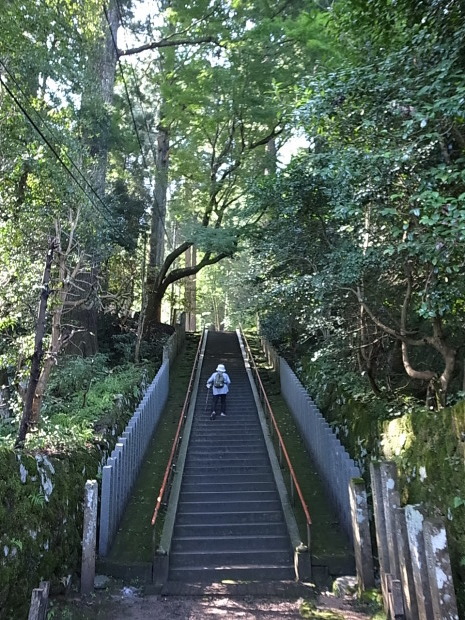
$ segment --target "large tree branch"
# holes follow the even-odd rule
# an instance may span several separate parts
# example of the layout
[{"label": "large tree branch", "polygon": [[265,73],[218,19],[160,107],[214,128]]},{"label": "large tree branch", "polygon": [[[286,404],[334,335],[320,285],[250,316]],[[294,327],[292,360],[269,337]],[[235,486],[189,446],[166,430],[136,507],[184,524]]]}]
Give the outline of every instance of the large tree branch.
[{"label": "large tree branch", "polygon": [[208,37],[194,38],[176,39],[166,38],[139,46],[134,48],[130,48],[125,50],[118,49],[118,57],[133,55],[138,54],[144,51],[183,45],[197,45],[207,43],[213,43],[218,46],[225,47],[218,40],[210,36],[206,36]]},{"label": "large tree branch", "polygon": [[249,151],[253,150],[258,147],[268,144],[272,140],[279,136],[285,129],[282,127],[278,129],[280,122],[270,131],[271,132],[259,140],[249,144],[247,148]]},{"label": "large tree branch", "polygon": [[181,279],[194,275],[206,266],[215,264],[230,255],[230,253],[223,252],[211,257],[211,253],[206,253],[197,265],[172,270],[164,279],[160,284],[159,289],[158,289],[162,296],[163,296],[169,286],[173,283]]},{"label": "large tree branch", "polygon": [[162,284],[164,280],[169,269],[176,259],[184,253],[187,249],[193,245],[193,242],[186,241],[173,250],[164,260],[156,279],[157,281],[155,285],[156,289],[163,285]]}]

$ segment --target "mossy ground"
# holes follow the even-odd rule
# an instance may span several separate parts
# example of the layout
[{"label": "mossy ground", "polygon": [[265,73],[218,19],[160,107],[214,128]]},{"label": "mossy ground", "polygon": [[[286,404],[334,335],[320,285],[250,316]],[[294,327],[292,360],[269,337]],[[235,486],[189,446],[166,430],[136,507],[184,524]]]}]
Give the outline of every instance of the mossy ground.
[{"label": "mossy ground", "polygon": [[[271,406],[294,470],[312,519],[311,534],[312,541],[311,545],[314,561],[318,562],[318,558],[332,557],[336,560],[338,556],[346,564],[346,559],[353,555],[352,547],[346,535],[341,528],[336,513],[328,499],[323,480],[317,471],[315,466],[280,391],[279,376],[269,365],[260,345],[259,338],[252,336],[248,336],[248,340]],[[306,543],[306,517],[297,497],[294,510],[302,541]],[[290,491],[290,478],[288,472],[283,470],[284,478]]]},{"label": "mossy ground", "polygon": [[[187,335],[185,348],[175,361],[170,371],[170,389],[167,403],[153,438],[149,445],[143,465],[137,480],[108,559],[115,562],[122,563],[151,562],[153,555],[153,530],[151,520],[163,478],[185,398],[197,347],[199,335]],[[163,522],[163,512],[157,523],[157,538],[160,534]]]}]

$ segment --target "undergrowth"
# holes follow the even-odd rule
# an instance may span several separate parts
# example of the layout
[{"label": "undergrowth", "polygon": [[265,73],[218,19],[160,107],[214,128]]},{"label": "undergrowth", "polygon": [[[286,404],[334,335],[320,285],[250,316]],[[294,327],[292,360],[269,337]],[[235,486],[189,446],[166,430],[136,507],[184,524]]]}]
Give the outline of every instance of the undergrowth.
[{"label": "undergrowth", "polygon": [[[112,425],[116,414],[129,409],[138,399],[153,377],[160,364],[148,363],[141,365],[127,364],[111,367],[106,355],[98,354],[90,358],[72,357],[63,358],[52,374],[48,386],[41,413],[40,424],[31,431],[27,438],[26,447],[31,450],[45,449],[55,451],[67,450],[90,441],[100,441],[102,432]],[[15,440],[22,409],[18,406],[12,410],[12,418],[0,421],[0,446],[11,447]]]}]

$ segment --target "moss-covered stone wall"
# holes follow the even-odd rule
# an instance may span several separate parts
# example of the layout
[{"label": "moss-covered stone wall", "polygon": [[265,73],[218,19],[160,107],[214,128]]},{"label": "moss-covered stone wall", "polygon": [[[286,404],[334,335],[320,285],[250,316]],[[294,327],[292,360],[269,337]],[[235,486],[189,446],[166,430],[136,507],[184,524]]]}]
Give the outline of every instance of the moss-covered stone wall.
[{"label": "moss-covered stone wall", "polygon": [[319,406],[347,449],[360,466],[367,480],[370,459],[388,459],[397,462],[403,504],[423,504],[431,515],[441,517],[446,524],[455,584],[461,612],[465,618],[465,401],[440,411],[432,411],[425,408],[415,407],[403,414],[384,401],[358,402],[344,395],[343,390],[333,386],[332,391],[319,400]]},{"label": "moss-covered stone wall", "polygon": [[80,571],[84,487],[86,480],[99,478],[102,464],[131,415],[136,398],[133,402],[126,398],[124,410],[117,408],[106,419],[111,424],[103,435],[99,434],[99,440],[62,453],[28,452],[24,450],[0,449],[0,618],[20,620],[27,617],[32,589],[38,587],[40,580],[49,580],[53,591],[66,588],[71,579]]},{"label": "moss-covered stone wall", "polygon": [[446,524],[449,546],[454,572],[454,582],[459,595],[462,612],[465,618],[465,403],[461,402],[453,407],[437,411],[416,412],[385,423],[383,437],[383,455],[398,464],[403,502],[411,504],[422,503],[431,515],[441,517]]}]

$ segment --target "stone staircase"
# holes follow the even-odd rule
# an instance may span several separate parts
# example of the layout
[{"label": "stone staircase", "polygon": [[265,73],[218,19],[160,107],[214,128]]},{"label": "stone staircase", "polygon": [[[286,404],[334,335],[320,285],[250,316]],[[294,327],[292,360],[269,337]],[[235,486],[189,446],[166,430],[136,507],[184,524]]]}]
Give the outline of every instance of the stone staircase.
[{"label": "stone staircase", "polygon": [[[169,556],[168,582],[219,582],[225,580],[239,580],[273,581],[294,579],[293,551],[252,391],[243,361],[236,333],[209,332],[180,492]],[[206,411],[206,381],[218,363],[224,363],[232,381],[227,400],[227,416],[210,420],[211,394]]]}]

